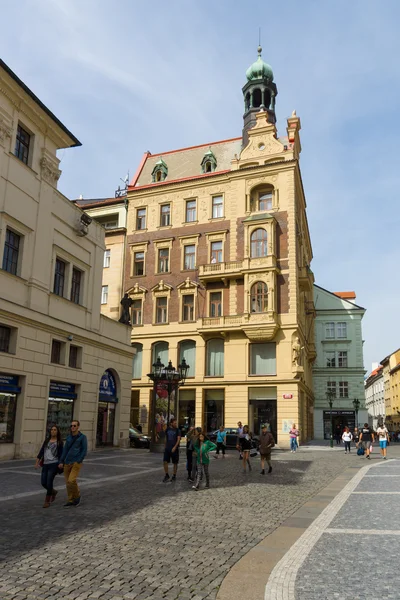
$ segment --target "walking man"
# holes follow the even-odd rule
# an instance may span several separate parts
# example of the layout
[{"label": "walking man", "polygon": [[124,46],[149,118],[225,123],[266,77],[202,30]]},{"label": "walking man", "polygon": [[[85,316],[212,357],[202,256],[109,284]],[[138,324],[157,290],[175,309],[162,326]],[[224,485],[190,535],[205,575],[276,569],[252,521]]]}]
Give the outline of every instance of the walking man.
[{"label": "walking man", "polygon": [[371,444],[374,440],[374,435],[371,431],[369,427],[368,423],[365,423],[360,433],[360,437],[359,439],[361,444],[364,449],[366,456],[367,459],[370,459],[370,450]]},{"label": "walking man", "polygon": [[272,433],[269,432],[267,424],[263,424],[260,439],[260,444],[259,449],[261,461],[261,474],[264,475],[265,473],[265,460],[269,466],[268,473],[272,473],[271,454],[272,449],[275,445],[275,442]]},{"label": "walking man", "polygon": [[378,435],[381,454],[383,459],[386,459],[387,447],[388,435],[388,431],[384,423],[382,422],[380,426],[378,427],[377,431],[377,435]]},{"label": "walking man", "polygon": [[59,467],[64,469],[64,474],[68,498],[67,502],[63,505],[66,507],[77,506],[81,503],[81,494],[77,483],[77,479],[81,470],[83,461],[87,453],[87,437],[79,431],[80,423],[77,419],[71,422],[71,432],[67,437],[60,460]]},{"label": "walking man", "polygon": [[238,425],[237,432],[237,440],[236,447],[239,452],[239,460],[242,460],[243,458],[242,452],[241,449],[241,444],[240,440],[244,437],[243,430],[243,426],[240,420],[237,424]]},{"label": "walking man", "polygon": [[165,475],[163,480],[164,484],[170,480],[168,469],[169,469],[168,465],[172,460],[173,468],[173,474],[171,480],[175,482],[179,460],[179,446],[181,438],[181,433],[177,426],[177,421],[174,417],[171,418],[169,426],[166,431],[166,438],[164,454],[164,469]]}]

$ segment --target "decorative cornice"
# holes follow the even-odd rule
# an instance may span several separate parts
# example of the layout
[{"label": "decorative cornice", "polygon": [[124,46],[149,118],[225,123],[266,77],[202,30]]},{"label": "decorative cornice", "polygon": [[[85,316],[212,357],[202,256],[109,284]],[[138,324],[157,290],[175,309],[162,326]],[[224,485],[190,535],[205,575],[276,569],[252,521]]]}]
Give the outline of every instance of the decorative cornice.
[{"label": "decorative cornice", "polygon": [[55,162],[51,161],[45,156],[43,156],[40,161],[42,178],[46,181],[51,185],[57,188],[57,183],[59,178],[61,174],[61,170],[57,166]]}]

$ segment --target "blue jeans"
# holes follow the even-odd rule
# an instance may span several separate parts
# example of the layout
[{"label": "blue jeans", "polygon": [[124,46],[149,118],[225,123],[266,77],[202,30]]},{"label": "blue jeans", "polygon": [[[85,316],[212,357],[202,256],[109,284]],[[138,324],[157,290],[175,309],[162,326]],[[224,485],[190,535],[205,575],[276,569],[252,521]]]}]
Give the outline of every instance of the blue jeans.
[{"label": "blue jeans", "polygon": [[292,451],[296,451],[297,449],[297,438],[290,438],[290,448]]},{"label": "blue jeans", "polygon": [[41,477],[41,484],[46,490],[48,496],[52,495],[54,479],[57,473],[58,463],[51,463],[49,464],[44,464],[42,468]]}]

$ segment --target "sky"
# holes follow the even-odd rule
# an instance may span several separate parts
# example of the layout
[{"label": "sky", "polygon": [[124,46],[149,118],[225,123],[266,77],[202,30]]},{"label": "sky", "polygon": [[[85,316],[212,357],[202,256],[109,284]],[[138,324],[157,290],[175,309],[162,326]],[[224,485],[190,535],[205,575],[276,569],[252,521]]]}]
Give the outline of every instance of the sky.
[{"label": "sky", "polygon": [[246,69],[257,57],[259,27],[264,60],[272,66],[278,90],[276,105],[278,134],[286,134],[286,119],[295,109],[301,120],[301,167],[314,257],[312,266],[317,284],[331,291],[355,290],[358,304],[368,309],[363,319],[364,365],[369,373],[372,364],[400,347],[399,202],[397,197],[400,186],[399,142],[400,38],[398,31],[400,4],[397,0],[300,0],[239,2],[235,0],[177,0],[145,2],[134,0],[21,0],[17,3],[0,1],[3,25],[0,41],[0,56],[82,143],[82,147],[60,151],[62,175],[58,187],[70,199],[111,197],[128,172],[132,178],[145,150],[155,153],[240,136],[243,122],[243,88]]}]

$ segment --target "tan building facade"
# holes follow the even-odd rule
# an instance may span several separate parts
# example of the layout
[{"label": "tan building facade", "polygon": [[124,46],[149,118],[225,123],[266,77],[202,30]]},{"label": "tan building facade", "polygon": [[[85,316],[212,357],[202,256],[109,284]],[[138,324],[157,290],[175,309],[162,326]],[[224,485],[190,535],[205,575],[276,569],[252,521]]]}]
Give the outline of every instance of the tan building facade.
[{"label": "tan building facade", "polygon": [[385,410],[386,412],[386,424],[389,429],[400,429],[400,349],[399,349],[387,356],[381,361],[383,377]]},{"label": "tan building facade", "polygon": [[60,172],[56,155],[58,149],[76,146],[81,144],[4,63],[0,62],[0,312],[0,458],[28,457],[36,454],[50,424],[55,421],[66,436],[71,418],[80,419],[82,431],[88,436],[89,449],[102,444],[127,445],[129,438],[129,420],[132,354],[129,328],[101,315],[100,310],[104,249],[104,229],[56,190]]},{"label": "tan building facade", "polygon": [[240,419],[258,435],[262,423],[268,421],[281,447],[290,445],[288,431],[293,421],[300,426],[302,441],[313,436],[312,362],[315,358],[313,297],[312,252],[306,216],[306,204],[299,166],[300,144],[300,120],[294,113],[287,123],[287,137],[277,138],[274,114],[276,89],[269,67],[260,58],[247,73],[248,82],[243,90],[246,110],[243,137],[154,155],[146,153],[128,190],[127,250],[125,274],[125,289],[132,300],[132,342],[135,349],[132,390],[140,409],[138,419],[147,430],[153,431],[166,416],[151,406],[152,387],[147,375],[158,356],[166,366],[170,359],[176,367],[184,357],[190,367],[186,383],[179,391],[178,416],[180,425],[184,427],[194,423],[210,431],[222,424],[234,428]]}]

